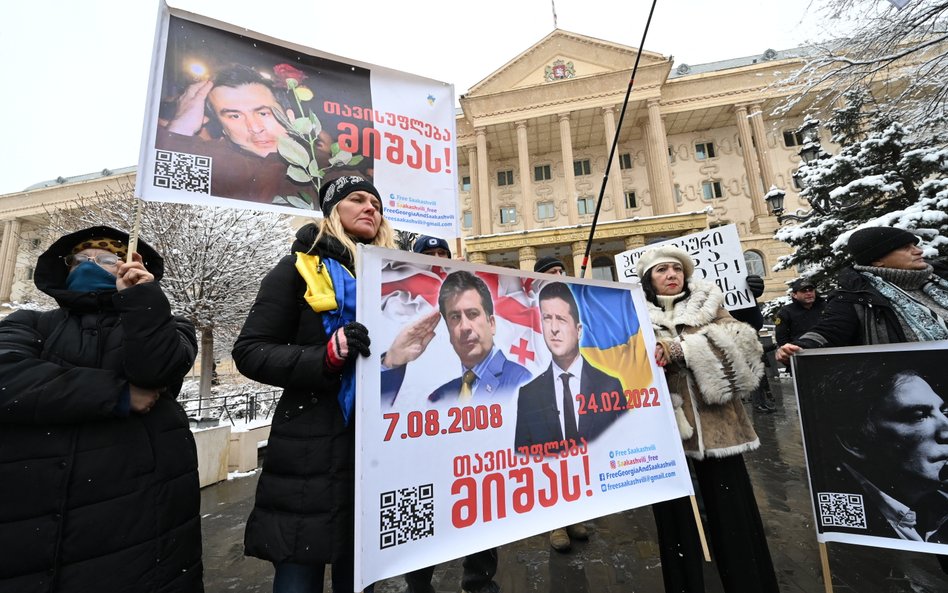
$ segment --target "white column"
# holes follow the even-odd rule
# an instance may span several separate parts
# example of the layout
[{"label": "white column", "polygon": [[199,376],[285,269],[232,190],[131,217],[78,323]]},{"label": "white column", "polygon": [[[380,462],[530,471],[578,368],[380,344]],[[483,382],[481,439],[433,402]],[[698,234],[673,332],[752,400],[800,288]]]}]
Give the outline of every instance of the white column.
[{"label": "white column", "polygon": [[[470,201],[472,217],[472,225],[470,229],[470,234],[475,236],[479,234],[479,214],[478,210],[480,201],[478,173],[479,169],[477,165],[478,152],[476,147],[468,147],[469,176],[470,180]],[[463,210],[460,214],[463,222]]]},{"label": "white column", "polygon": [[651,187],[653,214],[673,214],[676,208],[672,190],[672,180],[668,160],[668,147],[665,129],[660,110],[660,100],[651,98],[647,103],[648,109],[649,139],[653,154],[655,184]]},{"label": "white column", "polygon": [[573,164],[574,159],[571,140],[570,119],[569,113],[558,114],[559,122],[561,145],[561,150],[564,168],[564,181],[566,192],[568,211],[568,219],[570,225],[578,224],[579,218]]},{"label": "white column", "polygon": [[517,136],[518,159],[520,174],[520,181],[522,193],[523,219],[525,231],[533,228],[534,224],[535,197],[533,193],[532,182],[532,174],[528,149],[527,126],[527,121],[515,121]]},{"label": "white column", "polygon": [[19,236],[21,224],[19,220],[14,219],[9,221],[4,221],[4,232],[2,242],[0,245],[0,302],[9,302],[11,296],[15,273],[16,263],[18,252]]},{"label": "white column", "polygon": [[477,168],[478,204],[477,221],[477,234],[490,234],[492,230],[492,214],[490,195],[486,133],[484,127],[476,128]]},{"label": "white column", "polygon": [[762,215],[767,215],[764,207],[763,194],[758,168],[757,156],[746,106],[740,105],[735,108],[736,123],[741,144],[744,166],[747,179],[750,199],[755,218]]},{"label": "white column", "polygon": [[[621,170],[618,161],[618,155],[613,154],[610,167],[610,176],[608,189],[616,206],[615,213],[619,207],[624,206],[624,199]],[[602,108],[604,126],[605,130],[605,143],[607,156],[609,155],[616,133],[615,109],[611,106]]]},{"label": "white column", "polygon": [[756,149],[765,193],[775,182],[774,167],[770,157],[770,153],[768,149],[767,139],[762,116],[762,108],[760,104],[752,104],[750,107],[750,121],[756,141]]}]

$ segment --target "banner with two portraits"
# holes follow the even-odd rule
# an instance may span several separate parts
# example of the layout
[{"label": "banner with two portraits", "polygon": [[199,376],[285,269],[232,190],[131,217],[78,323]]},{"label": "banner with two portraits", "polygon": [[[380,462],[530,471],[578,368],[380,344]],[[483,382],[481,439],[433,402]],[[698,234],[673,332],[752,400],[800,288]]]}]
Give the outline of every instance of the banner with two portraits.
[{"label": "banner with two portraits", "polygon": [[370,247],[359,250],[358,317],[372,334],[372,356],[359,361],[357,411],[356,590],[372,582],[564,526],[693,492],[663,372],[653,363],[654,341],[641,287],[531,273]]},{"label": "banner with two portraits", "polygon": [[322,183],[344,175],[357,175],[373,181],[381,195],[386,217],[396,228],[454,238],[458,233],[454,91],[451,85],[402,72],[342,58],[162,5],[160,10],[135,195],[151,200],[276,211],[296,215],[320,216],[318,190]]},{"label": "banner with two portraits", "polygon": [[792,358],[818,540],[942,554],[948,554],[948,364],[948,341],[805,350]]}]

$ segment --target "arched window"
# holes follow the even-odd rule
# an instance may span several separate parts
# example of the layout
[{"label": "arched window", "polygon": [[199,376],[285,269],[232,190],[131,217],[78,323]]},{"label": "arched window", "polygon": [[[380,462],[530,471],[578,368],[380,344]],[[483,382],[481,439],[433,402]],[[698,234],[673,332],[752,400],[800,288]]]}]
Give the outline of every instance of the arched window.
[{"label": "arched window", "polygon": [[753,275],[757,275],[762,277],[766,277],[766,268],[762,254],[754,250],[748,250],[743,252],[748,274]]},{"label": "arched window", "polygon": [[593,258],[592,278],[601,280],[612,281],[616,281],[616,276],[612,258],[601,256]]}]

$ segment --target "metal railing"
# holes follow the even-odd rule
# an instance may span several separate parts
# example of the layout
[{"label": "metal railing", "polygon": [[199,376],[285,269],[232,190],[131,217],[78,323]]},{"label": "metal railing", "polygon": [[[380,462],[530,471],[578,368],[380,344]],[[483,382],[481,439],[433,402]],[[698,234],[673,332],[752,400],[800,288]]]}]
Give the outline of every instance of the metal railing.
[{"label": "metal railing", "polygon": [[179,397],[178,401],[183,407],[190,418],[208,416],[221,420],[225,418],[230,421],[232,426],[236,426],[237,421],[248,423],[261,418],[269,418],[275,409],[277,401],[282,391],[281,389],[271,389],[258,391],[220,395],[212,395],[208,397]]}]

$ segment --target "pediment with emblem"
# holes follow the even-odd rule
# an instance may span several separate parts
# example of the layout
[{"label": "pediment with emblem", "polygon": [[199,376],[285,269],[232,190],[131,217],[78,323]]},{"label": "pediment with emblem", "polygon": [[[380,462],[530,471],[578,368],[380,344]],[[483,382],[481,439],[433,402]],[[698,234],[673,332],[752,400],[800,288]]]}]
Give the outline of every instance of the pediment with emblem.
[{"label": "pediment with emblem", "polygon": [[[513,90],[552,84],[565,80],[575,79],[631,69],[635,61],[637,48],[557,29],[472,87],[465,95],[470,98]],[[639,67],[669,63],[669,58],[653,52],[643,51]]]}]

